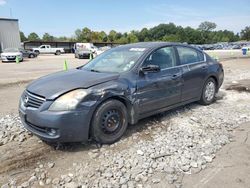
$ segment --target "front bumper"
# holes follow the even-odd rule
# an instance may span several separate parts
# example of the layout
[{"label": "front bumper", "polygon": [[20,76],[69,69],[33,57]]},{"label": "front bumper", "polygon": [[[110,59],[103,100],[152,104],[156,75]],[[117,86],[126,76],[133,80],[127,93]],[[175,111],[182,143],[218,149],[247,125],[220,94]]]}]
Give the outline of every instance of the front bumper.
[{"label": "front bumper", "polygon": [[[1,57],[2,62],[15,62],[16,60],[16,56],[10,56],[12,57],[4,56],[6,57]],[[24,58],[20,57],[19,60],[20,61]]]},{"label": "front bumper", "polygon": [[89,59],[90,57],[90,53],[86,53],[82,54],[78,54],[79,58],[84,59],[85,58]]},{"label": "front bumper", "polygon": [[[92,115],[92,109],[83,109],[80,111],[53,112],[46,110],[43,111],[41,106],[39,109],[23,106],[20,102],[19,109],[19,114],[24,127],[35,135],[39,137],[43,140],[50,142],[84,142],[88,141],[89,137],[89,131],[90,123]],[[49,104],[44,104],[47,106]]]}]

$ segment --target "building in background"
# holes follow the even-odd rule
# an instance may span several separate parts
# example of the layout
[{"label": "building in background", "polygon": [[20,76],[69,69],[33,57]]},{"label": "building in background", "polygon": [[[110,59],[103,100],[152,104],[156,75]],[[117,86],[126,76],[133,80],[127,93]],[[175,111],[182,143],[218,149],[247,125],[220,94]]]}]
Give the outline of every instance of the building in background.
[{"label": "building in background", "polygon": [[20,35],[19,28],[18,19],[12,19],[4,18],[0,18],[0,53],[3,49],[8,48],[19,48],[21,45]]}]

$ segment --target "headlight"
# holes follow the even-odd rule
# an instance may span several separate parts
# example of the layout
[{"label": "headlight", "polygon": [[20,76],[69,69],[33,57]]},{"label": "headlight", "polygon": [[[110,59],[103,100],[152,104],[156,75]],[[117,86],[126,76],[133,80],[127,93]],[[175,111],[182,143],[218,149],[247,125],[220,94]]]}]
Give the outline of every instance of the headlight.
[{"label": "headlight", "polygon": [[83,89],[76,89],[78,90],[74,90],[63,95],[54,101],[50,107],[49,106],[49,111],[67,111],[76,109],[77,106],[81,101],[87,94],[87,91]]}]

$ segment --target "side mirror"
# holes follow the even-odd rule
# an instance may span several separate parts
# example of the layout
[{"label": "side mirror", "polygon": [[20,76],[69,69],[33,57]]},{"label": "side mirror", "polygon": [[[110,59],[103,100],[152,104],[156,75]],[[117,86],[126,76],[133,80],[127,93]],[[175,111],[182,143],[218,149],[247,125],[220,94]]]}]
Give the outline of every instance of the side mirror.
[{"label": "side mirror", "polygon": [[150,73],[159,72],[160,71],[160,67],[157,65],[150,64],[145,67],[143,67],[139,70],[144,73],[147,73],[152,72]]}]

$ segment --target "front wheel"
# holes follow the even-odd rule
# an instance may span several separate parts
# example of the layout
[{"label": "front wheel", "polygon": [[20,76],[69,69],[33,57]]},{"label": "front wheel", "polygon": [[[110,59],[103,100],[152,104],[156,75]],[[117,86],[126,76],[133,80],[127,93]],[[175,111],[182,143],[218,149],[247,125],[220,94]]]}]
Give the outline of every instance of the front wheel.
[{"label": "front wheel", "polygon": [[34,58],[36,56],[34,54],[30,54],[29,57],[30,58]]},{"label": "front wheel", "polygon": [[40,53],[41,52],[37,50],[33,52],[35,52],[35,53],[39,55]]},{"label": "front wheel", "polygon": [[213,78],[209,78],[205,83],[203,88],[202,95],[200,101],[200,103],[204,105],[208,105],[214,102],[215,100],[216,90],[216,86],[217,88],[215,80]]},{"label": "front wheel", "polygon": [[93,116],[91,127],[91,134],[94,140],[95,140],[100,143],[105,144],[111,144],[119,140],[123,135],[127,128],[128,124],[128,119],[127,110],[124,104],[117,100],[108,100],[100,105],[97,109]]}]

